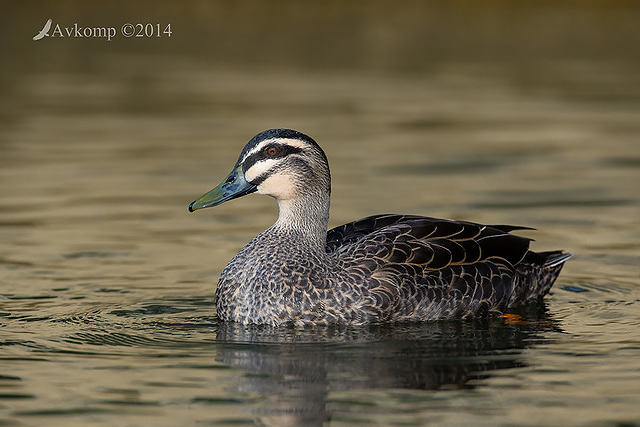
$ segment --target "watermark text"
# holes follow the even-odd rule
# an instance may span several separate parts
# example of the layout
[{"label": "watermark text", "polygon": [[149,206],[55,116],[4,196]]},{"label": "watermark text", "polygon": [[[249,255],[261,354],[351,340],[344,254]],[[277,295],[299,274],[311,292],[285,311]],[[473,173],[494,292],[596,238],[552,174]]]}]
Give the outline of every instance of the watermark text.
[{"label": "watermark text", "polygon": [[82,26],[77,23],[69,26],[65,26],[58,23],[54,24],[52,19],[48,19],[41,30],[33,37],[34,41],[40,40],[46,37],[55,38],[94,38],[103,39],[110,41],[119,36],[127,38],[170,38],[173,32],[171,24],[151,23],[126,23],[117,27],[113,26]]}]

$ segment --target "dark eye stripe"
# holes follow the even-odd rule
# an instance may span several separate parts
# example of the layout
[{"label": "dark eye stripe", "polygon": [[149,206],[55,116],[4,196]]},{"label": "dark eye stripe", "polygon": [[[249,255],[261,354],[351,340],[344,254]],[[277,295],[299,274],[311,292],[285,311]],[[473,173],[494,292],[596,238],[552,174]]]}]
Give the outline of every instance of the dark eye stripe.
[{"label": "dark eye stripe", "polygon": [[[287,155],[301,153],[303,149],[289,145],[277,143],[267,145],[260,151],[250,155],[244,160],[243,165],[243,170],[246,171],[257,162],[267,158],[272,159],[276,159],[286,157]],[[271,147],[275,147],[278,151],[276,155],[272,156],[267,155],[267,150]]]}]

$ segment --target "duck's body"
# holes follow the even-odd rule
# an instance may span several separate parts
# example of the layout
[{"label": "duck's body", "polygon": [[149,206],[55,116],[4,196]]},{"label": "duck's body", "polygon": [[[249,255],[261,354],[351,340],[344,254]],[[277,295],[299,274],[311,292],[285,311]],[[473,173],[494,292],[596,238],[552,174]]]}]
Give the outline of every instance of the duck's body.
[{"label": "duck's body", "polygon": [[245,147],[233,171],[221,185],[191,204],[190,210],[211,206],[253,192],[272,195],[279,201],[280,215],[275,224],[252,240],[234,257],[221,274],[216,293],[217,314],[220,319],[248,324],[267,324],[275,326],[286,324],[359,324],[461,318],[497,314],[508,308],[536,301],[547,293],[558,275],[563,264],[571,255],[558,251],[539,254],[529,251],[529,239],[509,234],[520,227],[484,225],[416,216],[380,215],[359,220],[327,231],[329,209],[330,177],[326,157],[318,145],[308,136],[292,130],[276,129],[257,134]]}]

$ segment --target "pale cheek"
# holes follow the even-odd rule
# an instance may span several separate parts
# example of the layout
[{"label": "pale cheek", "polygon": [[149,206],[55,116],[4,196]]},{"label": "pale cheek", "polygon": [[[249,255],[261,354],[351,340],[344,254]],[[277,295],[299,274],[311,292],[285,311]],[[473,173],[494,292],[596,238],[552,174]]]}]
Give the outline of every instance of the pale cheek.
[{"label": "pale cheek", "polygon": [[260,194],[264,194],[272,196],[280,200],[287,200],[295,197],[295,188],[290,177],[283,175],[276,175],[268,178],[257,187],[257,192]]}]

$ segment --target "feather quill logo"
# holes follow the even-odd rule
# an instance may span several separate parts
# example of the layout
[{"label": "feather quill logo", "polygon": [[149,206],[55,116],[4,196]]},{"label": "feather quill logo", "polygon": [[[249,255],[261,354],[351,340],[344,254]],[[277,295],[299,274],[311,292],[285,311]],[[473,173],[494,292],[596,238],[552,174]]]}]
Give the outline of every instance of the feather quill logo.
[{"label": "feather quill logo", "polygon": [[52,19],[48,19],[45,24],[41,31],[33,37],[33,40],[36,41],[49,36],[49,32],[51,28],[52,23]]}]

